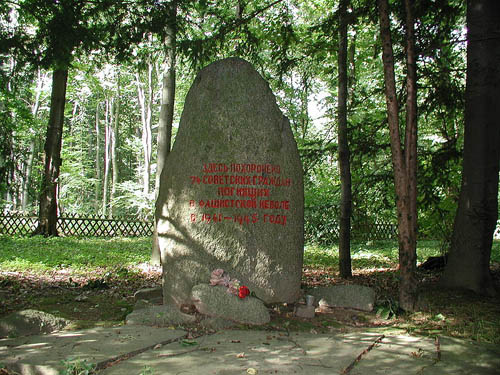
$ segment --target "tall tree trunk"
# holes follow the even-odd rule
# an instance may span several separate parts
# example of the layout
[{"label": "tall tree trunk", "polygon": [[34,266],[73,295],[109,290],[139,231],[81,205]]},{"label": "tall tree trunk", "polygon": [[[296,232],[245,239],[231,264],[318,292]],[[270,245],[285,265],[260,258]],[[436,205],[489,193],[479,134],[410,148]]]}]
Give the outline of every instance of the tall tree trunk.
[{"label": "tall tree trunk", "polygon": [[356,33],[354,33],[349,41],[348,54],[348,107],[353,105],[354,101],[354,94],[356,90],[356,67],[355,63],[356,41]]},{"label": "tall tree trunk", "polygon": [[41,234],[45,236],[57,236],[57,199],[58,181],[61,163],[61,155],[62,134],[64,119],[64,110],[65,104],[68,69],[57,69],[53,71],[50,111],[45,144],[44,149],[45,153],[44,158],[44,173],[40,195],[39,216],[39,222],[34,234]]},{"label": "tall tree trunk", "polygon": [[30,185],[33,166],[34,158],[36,152],[36,148],[35,139],[33,138],[30,142],[29,154],[26,163],[24,171],[23,183],[22,192],[22,211],[24,212],[27,208],[29,197],[29,189]]},{"label": "tall tree trunk", "polygon": [[136,73],[136,83],[139,103],[141,110],[142,135],[141,138],[143,149],[143,194],[147,196],[150,191],[151,164],[152,144],[152,112],[153,90],[152,73],[154,68],[150,60],[148,63],[147,79],[146,88],[141,81],[139,73]]},{"label": "tall tree trunk", "polygon": [[[34,135],[30,142],[29,153],[24,170],[22,193],[22,210],[25,211],[28,204],[29,198],[29,191],[35,155],[37,149],[36,144],[37,137]],[[43,88],[44,82],[46,77],[46,73],[42,73],[42,71],[38,70],[37,86],[35,92],[35,98],[31,108],[31,112],[34,119],[38,118],[38,114],[40,106],[40,99]]]},{"label": "tall tree trunk", "polygon": [[[157,198],[160,188],[161,175],[163,171],[166,159],[170,151],[171,147],[172,127],[175,99],[176,77],[176,39],[177,27],[176,23],[177,9],[177,0],[173,0],[169,6],[169,15],[167,20],[165,44],[166,52],[165,62],[163,70],[161,105],[157,141],[157,165],[155,189],[155,198]],[[160,264],[161,258],[156,227],[158,217],[155,211],[152,255],[151,260],[151,264]]]},{"label": "tall tree trunk", "polygon": [[108,201],[109,173],[111,162],[111,127],[110,123],[111,119],[110,113],[113,102],[106,98],[105,105],[105,125],[104,164],[103,187],[102,212],[102,216],[106,216],[107,211],[108,207]]},{"label": "tall tree trunk", "polygon": [[[411,228],[411,248],[405,254],[403,261],[408,269],[414,276],[416,265],[417,221],[418,220],[417,207],[417,101],[417,84],[416,61],[414,19],[412,6],[413,0],[405,0],[406,24],[406,67],[407,71],[406,84],[407,88],[406,111],[406,126],[405,143],[404,147],[406,172],[407,176],[406,181],[409,197],[409,217]],[[415,283],[415,291],[411,291],[416,293],[416,278],[412,276],[407,282]]]},{"label": "tall tree trunk", "polygon": [[498,216],[498,203],[500,144],[500,106],[498,100],[500,96],[500,49],[498,45],[500,18],[500,2],[496,0],[467,0],[467,21],[468,35],[464,149],[461,191],[455,220],[449,257],[442,281],[445,286],[469,289],[481,294],[492,295],[496,294],[490,272],[490,261],[493,236]]},{"label": "tall tree trunk", "polygon": [[347,278],[352,276],[351,266],[350,243],[351,210],[352,200],[351,184],[350,155],[348,140],[347,107],[348,84],[347,65],[347,50],[348,44],[347,27],[347,9],[349,0],[340,0],[339,9],[339,35],[338,68],[339,72],[338,83],[338,154],[340,174],[341,190],[340,218],[339,241],[339,269],[341,277]]},{"label": "tall tree trunk", "polygon": [[379,11],[385,84],[385,90],[395,185],[398,222],[399,254],[400,283],[399,292],[399,306],[406,311],[414,311],[417,298],[417,281],[415,276],[416,260],[416,155],[417,130],[416,111],[416,95],[414,43],[414,23],[411,10],[410,0],[405,0],[407,35],[406,53],[407,57],[407,120],[405,133],[405,146],[403,151],[399,129],[399,107],[396,92],[396,85],[394,69],[394,60],[390,28],[390,16],[388,0],[379,0]]},{"label": "tall tree trunk", "polygon": [[100,152],[101,143],[101,139],[99,121],[100,114],[99,109],[99,103],[97,103],[96,108],[95,120],[96,142],[96,151],[95,158],[96,176],[95,193],[96,211],[98,210],[99,206],[98,202],[100,201],[101,183],[102,178]]},{"label": "tall tree trunk", "polygon": [[301,99],[301,126],[302,140],[305,140],[307,135],[309,124],[309,115],[308,106],[309,102],[308,97],[309,99],[310,77],[306,71],[302,76],[302,89],[301,96],[300,101]]},{"label": "tall tree trunk", "polygon": [[110,119],[111,123],[111,129],[110,133],[111,139],[110,143],[111,151],[112,175],[111,192],[109,202],[110,205],[108,213],[109,218],[112,218],[114,213],[114,200],[116,195],[116,191],[119,180],[118,146],[119,138],[119,127],[120,105],[120,76],[118,72],[117,87],[117,92],[114,101],[114,105],[112,108],[112,115]]}]

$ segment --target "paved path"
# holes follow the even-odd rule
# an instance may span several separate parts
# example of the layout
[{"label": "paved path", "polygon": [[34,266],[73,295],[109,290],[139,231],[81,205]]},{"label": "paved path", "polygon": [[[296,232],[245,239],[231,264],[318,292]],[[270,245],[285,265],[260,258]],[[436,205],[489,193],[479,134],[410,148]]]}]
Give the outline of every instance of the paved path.
[{"label": "paved path", "polygon": [[417,374],[421,375],[440,374],[500,374],[500,348],[443,337],[436,339],[394,334],[368,333],[322,334],[249,330],[241,331],[227,330],[191,339],[186,338],[186,332],[174,329],[137,326],[124,326],[111,328],[100,328],[78,331],[65,331],[44,335],[0,340],[0,364],[23,375],[59,375],[64,368],[62,361],[72,357],[98,364],[98,374],[114,375],[205,374],[311,374],[315,375],[330,374],[372,375],[379,374]]}]

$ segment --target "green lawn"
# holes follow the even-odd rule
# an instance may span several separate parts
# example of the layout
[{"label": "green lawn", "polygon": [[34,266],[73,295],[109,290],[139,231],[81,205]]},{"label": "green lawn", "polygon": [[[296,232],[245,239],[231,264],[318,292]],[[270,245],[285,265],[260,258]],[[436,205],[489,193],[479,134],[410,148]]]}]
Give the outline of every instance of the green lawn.
[{"label": "green lawn", "polygon": [[[374,268],[389,268],[397,266],[398,262],[398,245],[396,241],[369,241],[364,243],[354,242],[351,245],[351,251],[352,265],[353,269]],[[327,247],[322,247],[309,244],[305,246],[304,264],[310,266],[337,267],[339,260],[337,246]],[[432,240],[423,240],[418,242],[417,247],[417,263],[423,263],[428,257],[441,255],[440,242]],[[493,245],[492,251],[491,262],[500,263],[500,241],[496,240]]]},{"label": "green lawn", "polygon": [[[0,270],[7,271],[20,271],[27,270],[44,272],[60,268],[69,268],[77,272],[88,272],[96,269],[132,266],[149,261],[151,252],[151,238],[69,238],[19,237],[0,235]],[[398,245],[396,241],[369,241],[365,243],[353,243],[351,252],[353,269],[391,268],[398,264]],[[304,263],[307,266],[338,267],[338,246],[322,247],[309,244],[305,246]],[[425,261],[428,257],[440,255],[440,242],[427,240],[418,242],[417,251],[418,263]],[[500,263],[500,241],[495,241],[492,250],[491,261]]]},{"label": "green lawn", "polygon": [[149,261],[151,253],[151,238],[45,238],[40,236],[30,237],[17,237],[1,235],[0,240],[0,270],[7,271],[22,271],[27,270],[44,272],[56,269],[67,268],[71,269],[75,272],[91,272],[98,268],[111,268],[131,266]]}]

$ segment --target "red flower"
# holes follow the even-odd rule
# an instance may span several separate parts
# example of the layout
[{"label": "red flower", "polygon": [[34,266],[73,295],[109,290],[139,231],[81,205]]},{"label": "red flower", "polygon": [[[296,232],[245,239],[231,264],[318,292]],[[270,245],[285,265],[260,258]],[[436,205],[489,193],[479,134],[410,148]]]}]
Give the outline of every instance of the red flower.
[{"label": "red flower", "polygon": [[250,295],[250,291],[248,287],[244,285],[243,285],[239,287],[239,291],[238,295],[240,299],[243,299],[249,295]]}]

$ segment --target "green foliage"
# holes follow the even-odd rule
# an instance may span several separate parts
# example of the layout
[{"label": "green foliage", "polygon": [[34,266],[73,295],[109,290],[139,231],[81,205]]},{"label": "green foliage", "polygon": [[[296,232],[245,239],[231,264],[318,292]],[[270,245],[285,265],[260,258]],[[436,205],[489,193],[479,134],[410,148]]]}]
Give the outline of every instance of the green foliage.
[{"label": "green foliage", "polygon": [[145,365],[144,367],[141,371],[139,375],[154,375],[154,371],[152,367],[150,366]]},{"label": "green foliage", "polygon": [[95,364],[93,364],[84,359],[70,357],[65,360],[60,361],[64,367],[61,374],[64,375],[90,375],[95,374]]},{"label": "green foliage", "polygon": [[392,319],[397,317],[399,312],[399,305],[397,301],[391,299],[387,299],[384,301],[379,301],[376,314],[381,318],[386,320],[388,319]]},{"label": "green foliage", "polygon": [[[289,118],[299,149],[304,169],[307,241],[328,245],[336,240],[340,180],[337,168],[336,112],[337,98],[337,9],[330,2],[318,0],[275,2],[268,0],[235,3],[231,1],[209,2],[177,1],[177,16],[173,17],[171,3],[135,1],[133,8],[121,2],[102,0],[75,7],[75,0],[56,2],[15,0],[0,7],[0,56],[2,60],[0,94],[0,201],[6,201],[4,207],[19,208],[24,190],[28,198],[24,205],[36,207],[43,165],[41,149],[48,115],[49,86],[40,84],[49,77],[41,70],[35,80],[35,65],[49,67],[72,60],[68,83],[59,192],[61,211],[78,214],[99,213],[103,205],[103,172],[105,125],[112,118],[109,103],[116,97],[118,76],[120,80],[120,113],[118,124],[118,158],[119,180],[114,198],[107,206],[116,214],[131,214],[147,218],[153,211],[154,191],[144,192],[142,178],[144,169],[141,120],[135,73],[139,74],[142,86],[147,81],[143,69],[148,61],[153,64],[152,157],[150,186],[155,182],[156,125],[159,113],[159,77],[164,69],[165,37],[169,27],[177,31],[176,92],[174,134],[183,106],[183,100],[197,69],[219,58],[237,56],[248,59],[269,82],[281,109]],[[450,236],[460,183],[465,81],[465,7],[462,1],[426,0],[415,4],[419,86],[419,148],[418,185],[419,229],[421,237],[440,239],[444,251]],[[352,1],[349,28],[349,87],[348,114],[354,220],[371,223],[395,221],[394,186],[383,91],[383,75],[376,7],[370,2]],[[403,40],[404,35],[402,7],[393,2],[397,81],[402,82],[405,72]],[[34,156],[33,175],[25,175],[30,154]],[[41,91],[39,113],[32,113],[37,91]],[[17,22],[9,10],[14,5],[20,6]]]}]

